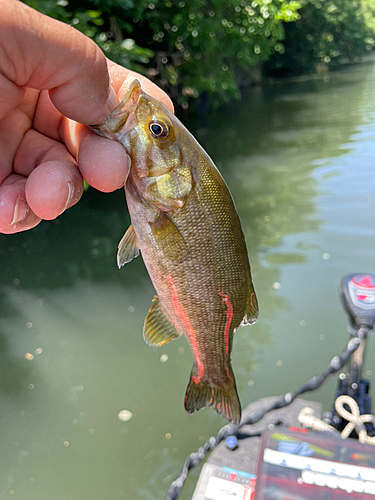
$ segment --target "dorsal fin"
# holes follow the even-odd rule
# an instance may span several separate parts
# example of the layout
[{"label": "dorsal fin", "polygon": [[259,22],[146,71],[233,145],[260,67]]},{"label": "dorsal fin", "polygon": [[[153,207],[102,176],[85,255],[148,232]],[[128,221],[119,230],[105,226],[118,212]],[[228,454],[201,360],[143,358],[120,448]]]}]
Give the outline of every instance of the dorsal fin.
[{"label": "dorsal fin", "polygon": [[251,286],[251,291],[247,306],[244,317],[242,321],[240,326],[243,326],[250,325],[256,322],[258,317],[259,311],[257,298],[255,294],[254,288]]},{"label": "dorsal fin", "polygon": [[180,334],[164,312],[161,304],[157,295],[153,298],[153,303],[145,320],[143,332],[143,336],[147,344],[151,346],[161,346],[180,336]]},{"label": "dorsal fin", "polygon": [[132,225],[130,225],[123,237],[119,243],[118,247],[117,260],[118,267],[120,268],[130,261],[135,258],[139,255],[139,250],[137,238]]}]

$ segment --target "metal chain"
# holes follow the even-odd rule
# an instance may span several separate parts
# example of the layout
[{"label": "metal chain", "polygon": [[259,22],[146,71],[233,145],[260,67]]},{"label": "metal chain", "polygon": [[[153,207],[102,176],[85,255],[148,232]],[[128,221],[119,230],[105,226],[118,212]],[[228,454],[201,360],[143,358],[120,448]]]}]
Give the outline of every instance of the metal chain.
[{"label": "metal chain", "polygon": [[182,471],[178,477],[171,485],[167,494],[167,500],[175,500],[179,497],[180,493],[189,471],[191,469],[200,463],[208,452],[213,450],[220,442],[229,436],[236,435],[241,428],[245,425],[253,425],[259,421],[270,411],[290,405],[296,398],[302,394],[318,389],[330,375],[335,373],[341,369],[345,365],[349,358],[358,348],[362,340],[366,338],[371,329],[363,325],[349,341],[341,355],[333,357],[326,370],[326,371],[309,379],[300,388],[293,392],[289,392],[278,397],[265,407],[253,412],[236,425],[230,424],[223,426],[219,431],[217,435],[209,438],[204,445],[195,452],[190,454],[185,461]]}]

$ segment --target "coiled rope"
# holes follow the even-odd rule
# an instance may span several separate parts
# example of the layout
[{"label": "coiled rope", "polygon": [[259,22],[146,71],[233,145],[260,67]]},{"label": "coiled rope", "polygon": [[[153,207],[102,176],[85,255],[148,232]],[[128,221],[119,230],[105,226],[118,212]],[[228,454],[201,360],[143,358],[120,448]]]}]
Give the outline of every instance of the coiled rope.
[{"label": "coiled rope", "polygon": [[[366,444],[370,444],[375,445],[375,436],[370,437],[364,424],[367,423],[372,423],[375,427],[375,416],[368,414],[361,415],[357,402],[351,397],[347,395],[340,395],[335,402],[335,407],[337,412],[344,420],[348,422],[341,434],[341,439],[347,439],[354,430],[357,432],[359,443]],[[299,412],[298,421],[303,425],[314,430],[323,431],[336,431],[336,429],[318,418],[314,416],[314,411],[310,408],[305,407]],[[350,408],[350,413],[344,406],[345,404]]]},{"label": "coiled rope", "polygon": [[363,325],[350,340],[346,345],[342,354],[338,356],[333,357],[326,370],[322,374],[316,375],[304,383],[300,388],[293,392],[289,392],[280,396],[263,408],[255,411],[243,419],[238,425],[231,424],[223,426],[219,431],[217,435],[209,438],[204,445],[195,452],[190,454],[185,461],[183,468],[179,476],[171,485],[167,494],[167,500],[176,500],[179,496],[184,483],[190,470],[201,462],[209,451],[211,451],[223,440],[232,435],[236,435],[241,428],[245,425],[253,425],[259,421],[270,411],[290,405],[296,398],[302,394],[318,389],[330,375],[339,371],[346,363],[351,355],[359,348],[361,341],[366,338],[371,329]]}]

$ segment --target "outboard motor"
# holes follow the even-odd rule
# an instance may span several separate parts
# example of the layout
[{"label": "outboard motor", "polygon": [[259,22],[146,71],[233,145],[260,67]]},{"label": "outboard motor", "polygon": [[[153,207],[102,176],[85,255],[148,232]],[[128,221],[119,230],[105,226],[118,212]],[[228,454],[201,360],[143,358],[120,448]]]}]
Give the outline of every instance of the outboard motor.
[{"label": "outboard motor", "polygon": [[[371,398],[369,392],[370,385],[368,380],[362,378],[362,370],[365,358],[366,334],[375,328],[375,275],[364,273],[345,275],[341,282],[339,290],[340,296],[344,307],[349,317],[350,324],[348,329],[351,335],[360,339],[360,344],[358,348],[351,356],[349,373],[341,373],[335,399],[342,395],[347,395],[355,399],[359,407],[360,414],[371,414]],[[347,422],[342,419],[333,408],[331,419],[331,424],[341,431],[345,426]],[[375,430],[373,424],[366,424],[367,431],[370,436],[375,435]],[[357,435],[353,432],[353,437]]]}]

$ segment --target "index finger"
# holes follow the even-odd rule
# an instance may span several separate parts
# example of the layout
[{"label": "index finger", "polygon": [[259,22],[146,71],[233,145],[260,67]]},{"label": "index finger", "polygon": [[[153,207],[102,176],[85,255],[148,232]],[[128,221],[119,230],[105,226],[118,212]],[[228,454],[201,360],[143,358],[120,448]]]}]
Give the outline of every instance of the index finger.
[{"label": "index finger", "polygon": [[63,115],[85,124],[94,124],[100,122],[118,103],[117,95],[111,90],[106,58],[96,44],[84,35],[68,25],[48,17],[20,2],[13,0],[0,0],[1,21],[0,38],[0,82],[2,89],[6,91],[7,98],[0,101],[0,116],[14,108],[22,100],[24,88],[29,87],[40,90],[49,90],[52,102]]},{"label": "index finger", "polygon": [[[69,149],[73,155],[77,156],[77,149],[79,148],[78,162],[80,171],[88,183],[100,191],[110,192],[124,185],[129,171],[130,164],[124,148],[121,144],[98,136],[94,134],[86,128],[78,125],[72,127],[72,121],[69,126],[64,127],[65,135],[65,141],[68,145]],[[173,105],[171,100],[160,88],[145,77],[139,74],[124,68],[108,60],[108,62],[112,86],[120,98],[124,96],[128,89],[130,84],[134,79],[138,79],[146,93],[163,102],[173,113]]]},{"label": "index finger", "polygon": [[[53,139],[62,141],[66,144],[71,154],[76,158],[79,145],[82,139],[89,134],[94,134],[87,128],[82,126],[78,123],[67,119],[63,120],[61,114],[54,106],[47,92],[41,92],[33,121],[33,128],[39,132]],[[168,95],[159,87],[144,76],[140,74],[127,69],[107,59],[111,85],[118,96],[119,100],[123,98],[133,80],[138,79],[146,93],[162,102],[174,113],[174,107],[172,102]]]}]

